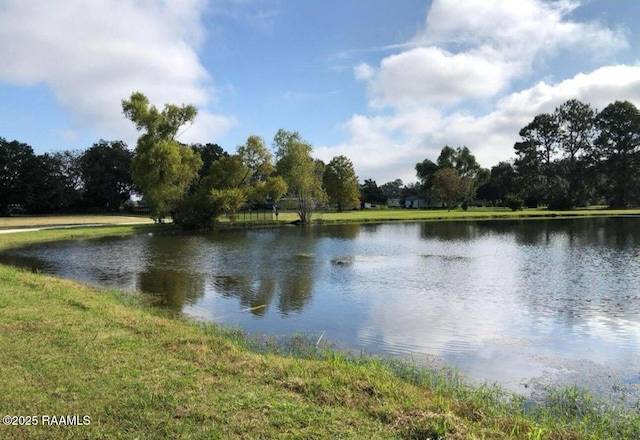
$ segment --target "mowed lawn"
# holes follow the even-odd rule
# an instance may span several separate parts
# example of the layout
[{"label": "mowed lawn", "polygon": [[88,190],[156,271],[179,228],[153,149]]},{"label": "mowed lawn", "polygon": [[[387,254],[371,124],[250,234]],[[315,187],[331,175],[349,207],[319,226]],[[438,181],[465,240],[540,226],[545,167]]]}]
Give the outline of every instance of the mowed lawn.
[{"label": "mowed lawn", "polygon": [[48,216],[26,216],[0,217],[0,229],[43,227],[70,225],[105,224],[120,224],[139,223],[143,224],[154,223],[148,216],[114,215],[50,215]]},{"label": "mowed lawn", "polygon": [[[602,216],[640,216],[640,208],[632,209],[580,209],[568,211],[551,211],[543,208],[535,209],[526,209],[514,212],[506,208],[471,208],[466,211],[458,208],[450,211],[443,209],[383,209],[355,210],[340,212],[327,212],[319,211],[314,213],[312,217],[313,221],[319,223],[346,222],[372,222],[460,220],[505,219],[559,218],[568,218]],[[297,213],[293,211],[280,211],[278,222],[292,222],[298,219]],[[256,221],[264,219],[261,213]],[[243,218],[240,214],[238,222],[243,222]],[[270,213],[266,219],[271,220]],[[223,218],[224,222],[229,221]]]}]

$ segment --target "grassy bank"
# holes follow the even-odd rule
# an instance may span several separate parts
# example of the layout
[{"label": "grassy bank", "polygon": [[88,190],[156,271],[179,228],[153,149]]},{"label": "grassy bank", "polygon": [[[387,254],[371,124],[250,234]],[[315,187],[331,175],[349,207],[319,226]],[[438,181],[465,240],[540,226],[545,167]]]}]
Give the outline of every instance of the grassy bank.
[{"label": "grassy bank", "polygon": [[[2,415],[37,416],[88,415],[91,424],[80,426],[43,426],[40,416],[38,426],[0,426],[0,438],[322,438],[573,439],[637,438],[640,434],[640,417],[633,413],[605,409],[585,394],[569,390],[552,395],[548,403],[525,410],[522,401],[505,399],[496,388],[466,386],[455,374],[425,370],[407,364],[381,360],[351,359],[344,354],[318,351],[313,342],[303,345],[308,356],[290,357],[277,352],[257,353],[239,333],[210,325],[164,317],[149,310],[139,295],[113,290],[103,290],[68,281],[0,266],[0,409]],[[81,238],[162,230],[163,226],[153,225],[30,232],[0,236],[0,248],[43,240],[56,240],[68,237]]]},{"label": "grassy bank", "polygon": [[[532,219],[555,218],[572,218],[602,216],[640,216],[640,209],[611,210],[607,209],[583,209],[568,211],[552,211],[545,209],[526,209],[515,212],[505,208],[471,208],[466,211],[459,209],[449,211],[440,209],[434,210],[390,209],[379,209],[338,212],[317,212],[313,214],[313,223],[331,223],[354,222],[358,223],[404,221],[472,220],[495,219]],[[281,211],[277,223],[268,214],[266,222],[263,215],[254,215],[255,219],[249,220],[240,215],[237,223],[241,224],[262,223],[273,224],[293,222],[298,219],[297,213],[289,211]],[[229,219],[223,218],[221,223],[227,223]]]}]

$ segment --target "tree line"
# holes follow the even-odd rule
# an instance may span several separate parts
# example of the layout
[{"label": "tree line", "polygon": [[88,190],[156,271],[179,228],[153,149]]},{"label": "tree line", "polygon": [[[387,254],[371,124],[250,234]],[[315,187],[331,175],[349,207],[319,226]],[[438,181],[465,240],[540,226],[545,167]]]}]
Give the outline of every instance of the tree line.
[{"label": "tree line", "polygon": [[197,112],[194,106],[166,104],[160,111],[141,93],[133,93],[130,98],[122,101],[123,114],[142,132],[133,151],[122,141],[100,141],[83,152],[67,150],[51,154],[35,155],[30,145],[0,138],[0,214],[16,213],[17,207],[30,213],[74,212],[119,212],[134,194],[138,194],[154,219],[161,221],[168,217],[185,228],[210,227],[224,213],[233,221],[240,210],[259,206],[277,209],[279,203],[287,204],[298,212],[301,223],[310,223],[313,210],[320,206],[333,205],[338,211],[360,207],[358,184],[352,162],[344,156],[337,156],[327,164],[312,157],[312,146],[297,132],[280,129],[273,139],[274,155],[260,136],[249,136],[245,144],[238,146],[235,154],[230,154],[217,144],[184,144],[177,141],[178,130],[195,119]]},{"label": "tree line", "polygon": [[181,126],[193,122],[198,110],[190,105],[166,104],[161,111],[151,104],[144,94],[136,92],[122,102],[123,113],[140,132],[132,164],[133,181],[151,208],[151,216],[159,221],[167,217],[186,228],[211,227],[221,214],[226,214],[233,221],[242,207],[270,204],[276,208],[283,198],[292,203],[301,223],[310,223],[313,210],[326,203],[332,203],[340,210],[359,206],[358,181],[351,161],[343,156],[336,157],[327,164],[312,157],[313,147],[297,132],[280,129],[273,138],[274,155],[267,147],[263,139],[257,136],[250,136],[244,145],[237,146],[236,154],[191,147],[180,143],[175,139]]},{"label": "tree line", "polygon": [[231,154],[215,143],[185,145],[177,140],[179,128],[194,120],[198,110],[192,106],[167,104],[159,111],[142,93],[136,92],[122,102],[123,113],[141,133],[133,152],[123,141],[99,141],[85,151],[66,151],[36,155],[30,145],[0,138],[0,213],[7,214],[18,207],[32,213],[73,212],[118,212],[135,193],[141,195],[153,218],[159,221],[168,217],[185,227],[209,227],[224,213],[233,220],[242,208],[284,206],[297,210],[301,223],[308,223],[315,208],[331,205],[338,211],[360,207],[360,203],[383,204],[390,199],[401,201],[410,196],[419,196],[448,208],[477,203],[515,208],[544,205],[552,209],[566,209],[593,204],[623,207],[640,204],[640,111],[628,101],[616,101],[598,112],[579,100],[569,100],[553,112],[538,115],[519,132],[520,139],[514,144],[515,160],[498,164],[489,170],[481,167],[469,148],[444,146],[436,160],[425,159],[415,165],[418,182],[405,184],[399,179],[378,186],[371,178],[359,184],[352,162],[346,156],[336,156],[327,164],[312,157],[313,147],[297,132],[280,129],[273,138],[271,150],[260,136],[251,136]]},{"label": "tree line", "polygon": [[111,212],[118,211],[124,202],[128,200],[134,187],[130,170],[133,153],[128,149],[126,144],[120,141],[110,142],[102,140],[83,152],[70,150],[36,155],[30,145],[16,141],[8,141],[0,136],[0,214],[4,215],[24,211],[36,214],[44,214],[58,212]]},{"label": "tree line", "polygon": [[460,205],[465,209],[471,203],[520,209],[524,206],[531,207],[546,206],[550,209],[564,210],[591,205],[605,205],[615,209],[640,205],[640,111],[629,101],[614,101],[599,112],[587,104],[572,98],[550,113],[539,114],[519,132],[520,139],[514,144],[515,160],[498,163],[489,170],[481,167],[467,147],[452,148],[445,145],[436,161],[426,159],[415,166],[419,183],[398,188],[400,181],[391,182],[379,188],[370,179],[363,184],[363,199],[381,201],[392,192],[397,196],[418,195],[448,208]]}]

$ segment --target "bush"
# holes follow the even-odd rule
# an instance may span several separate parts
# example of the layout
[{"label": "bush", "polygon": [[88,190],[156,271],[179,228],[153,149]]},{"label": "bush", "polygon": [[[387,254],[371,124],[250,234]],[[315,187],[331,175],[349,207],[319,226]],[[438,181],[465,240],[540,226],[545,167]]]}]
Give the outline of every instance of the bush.
[{"label": "bush", "polygon": [[172,216],[174,223],[180,226],[184,229],[193,229],[212,228],[217,218],[220,214],[220,209],[210,198],[203,194],[197,193],[185,197],[178,205]]},{"label": "bush", "polygon": [[522,198],[512,193],[509,193],[504,196],[503,205],[509,208],[514,211],[522,210],[524,206],[524,202]]},{"label": "bush", "polygon": [[574,206],[574,204],[570,197],[566,195],[558,195],[549,200],[548,210],[561,210],[559,211],[571,210]]}]

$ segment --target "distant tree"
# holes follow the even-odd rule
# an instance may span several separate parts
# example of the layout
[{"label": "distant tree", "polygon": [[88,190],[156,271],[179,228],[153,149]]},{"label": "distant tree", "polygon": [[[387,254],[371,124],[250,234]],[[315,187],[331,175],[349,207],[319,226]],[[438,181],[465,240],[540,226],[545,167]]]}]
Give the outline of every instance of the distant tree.
[{"label": "distant tree", "polygon": [[209,174],[204,180],[204,185],[213,204],[222,212],[226,212],[231,220],[235,221],[237,213],[247,202],[249,192],[246,180],[250,172],[249,168],[244,164],[242,158],[238,155],[224,156],[212,163]]},{"label": "distant tree", "polygon": [[583,206],[588,202],[589,192],[587,175],[596,136],[595,121],[596,113],[589,104],[573,99],[563,104],[555,110],[555,116],[559,127],[558,138],[560,149],[563,153],[562,172],[561,177],[568,181],[567,196],[573,206]]},{"label": "distant tree", "polygon": [[421,189],[421,185],[422,184],[410,182],[412,183],[405,184],[402,189],[401,196],[404,199],[411,196],[417,196],[420,194],[422,187]]},{"label": "distant tree", "polygon": [[322,182],[311,154],[312,150],[311,145],[304,141],[298,132],[291,132],[281,129],[274,136],[274,144],[277,159],[276,168],[277,173],[287,183],[289,195],[297,200],[297,211],[302,224],[310,223],[312,214],[316,204],[322,202],[327,198],[322,186]]},{"label": "distant tree", "polygon": [[481,199],[489,201],[493,204],[503,203],[507,194],[511,193],[515,193],[515,182],[514,182],[516,174],[512,164],[508,162],[501,162],[491,168],[489,180],[477,190],[477,196]]},{"label": "distant tree", "polygon": [[455,149],[447,145],[445,145],[442,149],[438,158],[437,159],[437,165],[438,169],[447,168],[456,168],[456,162],[457,162],[456,158],[457,154]]},{"label": "distant tree", "polygon": [[[432,183],[433,176],[439,168],[437,164],[427,158],[421,162],[416,164],[415,167],[418,179],[419,179],[425,191],[427,191],[431,187]],[[444,148],[449,148],[448,146]]]},{"label": "distant tree", "polygon": [[363,203],[384,204],[387,200],[385,195],[374,180],[370,179],[366,179],[360,186],[360,198]]},{"label": "distant tree", "polygon": [[358,178],[357,179],[352,162],[345,156],[341,155],[333,158],[326,166],[324,170],[323,184],[330,201],[337,205],[337,212],[342,212],[344,208],[354,208],[360,206]]},{"label": "distant tree", "polygon": [[456,170],[458,175],[461,179],[460,188],[462,202],[465,209],[468,205],[475,197],[477,189],[489,180],[490,172],[480,166],[475,157],[466,146],[454,149],[446,144],[442,149],[436,163],[426,158],[423,162],[416,164],[415,168],[418,176],[422,184],[422,192],[430,193],[433,188],[435,173],[439,170],[450,168]]},{"label": "distant tree", "polygon": [[273,163],[273,156],[266,146],[262,138],[254,135],[249,137],[245,144],[237,147],[237,153],[243,163],[247,168],[247,173],[243,183],[252,183],[260,181],[264,182],[268,177],[272,175],[275,170]]},{"label": "distant tree", "polygon": [[402,197],[403,186],[404,186],[402,179],[396,179],[396,180],[388,182],[380,186],[380,189],[384,195],[387,200],[391,198],[396,198],[401,199]]},{"label": "distant tree", "polygon": [[25,206],[29,212],[45,214],[56,212],[67,207],[73,202],[69,190],[71,185],[67,177],[62,172],[62,167],[59,159],[53,154],[46,153],[36,157],[32,168],[29,169],[28,176],[28,182],[26,187],[29,195]]},{"label": "distant tree", "polygon": [[[541,189],[542,194],[546,196],[549,194],[552,180],[556,172],[555,162],[560,148],[559,139],[560,126],[556,115],[546,113],[535,116],[534,120],[518,132],[523,140],[519,152],[522,160],[527,161],[527,160],[534,161],[530,164],[536,166],[529,168],[529,172],[534,173],[542,188]],[[523,156],[530,155],[530,159]]]},{"label": "distant tree", "polygon": [[213,162],[209,172],[205,179],[204,185],[209,188],[228,189],[241,187],[245,182],[249,169],[243,162],[239,155],[231,155],[222,157],[214,162]]},{"label": "distant tree", "polygon": [[565,209],[587,203],[593,190],[590,177],[593,173],[592,153],[596,133],[595,126],[595,111],[588,105],[572,98],[560,106],[551,114],[544,113],[536,116],[531,123],[520,130],[521,140],[515,143],[514,147],[517,157],[514,164],[517,175],[516,180],[518,191],[528,206],[535,206],[540,202]]},{"label": "distant tree", "polygon": [[8,141],[0,137],[0,213],[8,213],[8,206],[12,204],[19,204],[25,206],[29,204],[31,196],[30,179],[33,179],[32,173],[36,166],[37,159],[31,146],[17,141]]},{"label": "distant tree", "polygon": [[453,168],[448,167],[439,169],[434,175],[431,191],[433,198],[444,203],[449,211],[459,203],[464,198],[466,189],[464,185],[464,181],[459,175],[457,170]]},{"label": "distant tree", "polygon": [[63,150],[53,153],[53,156],[59,161],[61,173],[67,178],[69,184],[69,188],[78,192],[78,197],[84,188],[84,184],[80,162],[80,159],[84,152],[80,150]]},{"label": "distant tree", "polygon": [[269,198],[273,203],[277,203],[287,192],[288,186],[281,176],[271,176],[265,180],[267,181],[255,183],[254,187],[255,195],[253,199],[266,202]]},{"label": "distant tree", "polygon": [[175,139],[179,129],[185,124],[193,121],[197,113],[196,107],[166,104],[162,112],[158,111],[141,92],[131,94],[130,100],[122,100],[123,114],[135,124],[137,129],[146,132],[138,138],[135,157],[132,164],[133,180],[151,206],[152,217],[160,221],[165,217],[174,213],[179,202],[185,195],[188,188],[197,177],[203,163],[200,157],[189,147],[180,145]]},{"label": "distant tree", "polygon": [[616,101],[603,109],[599,114],[596,121],[599,133],[596,143],[597,148],[595,155],[599,164],[600,172],[604,177],[603,182],[603,191],[611,207],[623,207],[640,202],[640,110],[628,101]]},{"label": "distant tree", "polygon": [[199,174],[201,178],[207,174],[212,163],[222,157],[230,155],[221,147],[217,144],[208,143],[204,145],[196,143],[191,145],[191,149],[196,153],[200,155],[202,161],[202,165],[199,171]]},{"label": "distant tree", "polygon": [[314,174],[317,179],[321,182],[322,182],[326,165],[321,159],[314,159]]},{"label": "distant tree", "polygon": [[79,160],[80,167],[84,184],[84,196],[88,207],[102,211],[117,212],[122,204],[130,198],[133,187],[133,181],[131,167],[134,155],[123,141],[110,141],[100,140],[82,154]]}]

